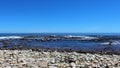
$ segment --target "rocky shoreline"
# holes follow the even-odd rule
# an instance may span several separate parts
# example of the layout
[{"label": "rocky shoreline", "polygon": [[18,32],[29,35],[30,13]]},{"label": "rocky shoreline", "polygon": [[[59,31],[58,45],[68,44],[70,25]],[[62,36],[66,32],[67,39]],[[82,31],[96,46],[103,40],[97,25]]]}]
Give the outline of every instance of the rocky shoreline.
[{"label": "rocky shoreline", "polygon": [[120,68],[120,55],[110,54],[112,55],[100,54],[96,54],[84,53],[70,52],[66,52],[50,51],[45,51],[39,50],[41,51],[27,50],[0,50],[0,68]]}]

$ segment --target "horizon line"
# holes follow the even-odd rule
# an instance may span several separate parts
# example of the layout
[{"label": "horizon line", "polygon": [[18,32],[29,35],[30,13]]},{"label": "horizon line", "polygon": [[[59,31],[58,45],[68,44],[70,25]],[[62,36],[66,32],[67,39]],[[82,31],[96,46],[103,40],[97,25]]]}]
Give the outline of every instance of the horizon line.
[{"label": "horizon line", "polygon": [[26,33],[24,34],[29,33],[120,33],[120,32],[0,32],[3,33]]}]

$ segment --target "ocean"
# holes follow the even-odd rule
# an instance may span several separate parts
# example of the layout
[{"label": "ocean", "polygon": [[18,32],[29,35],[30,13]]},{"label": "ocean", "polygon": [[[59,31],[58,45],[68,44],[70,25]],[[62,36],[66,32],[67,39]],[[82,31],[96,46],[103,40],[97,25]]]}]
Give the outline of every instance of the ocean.
[{"label": "ocean", "polygon": [[[64,50],[69,49],[74,51],[91,52],[101,52],[116,53],[120,53],[120,33],[1,33],[0,36],[0,45],[1,49],[4,48],[12,48],[16,47],[21,46],[25,48],[31,48],[48,49],[56,50],[59,49]],[[110,41],[111,43],[111,44],[109,43]],[[4,47],[5,46],[7,47]]]}]

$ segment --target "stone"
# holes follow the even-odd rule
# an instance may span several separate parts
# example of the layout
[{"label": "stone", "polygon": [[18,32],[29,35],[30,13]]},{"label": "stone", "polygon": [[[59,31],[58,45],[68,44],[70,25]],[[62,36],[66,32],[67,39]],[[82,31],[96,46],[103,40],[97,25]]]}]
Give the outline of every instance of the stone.
[{"label": "stone", "polygon": [[73,68],[76,68],[76,64],[72,62],[71,64],[70,62],[70,66]]}]

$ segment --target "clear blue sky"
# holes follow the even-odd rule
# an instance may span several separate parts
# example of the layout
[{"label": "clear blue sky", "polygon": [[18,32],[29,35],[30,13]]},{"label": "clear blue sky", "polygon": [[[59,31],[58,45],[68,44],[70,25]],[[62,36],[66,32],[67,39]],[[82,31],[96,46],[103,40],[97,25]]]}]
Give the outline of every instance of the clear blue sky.
[{"label": "clear blue sky", "polygon": [[89,32],[95,33],[98,32],[120,32],[120,0],[0,0],[0,32],[5,33],[5,32],[10,33],[8,32],[13,33],[13,32],[18,33],[23,32],[21,33],[28,32],[81,32],[79,33],[84,32],[82,33]]}]

